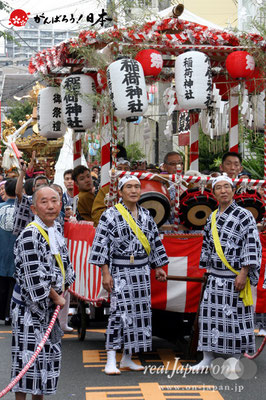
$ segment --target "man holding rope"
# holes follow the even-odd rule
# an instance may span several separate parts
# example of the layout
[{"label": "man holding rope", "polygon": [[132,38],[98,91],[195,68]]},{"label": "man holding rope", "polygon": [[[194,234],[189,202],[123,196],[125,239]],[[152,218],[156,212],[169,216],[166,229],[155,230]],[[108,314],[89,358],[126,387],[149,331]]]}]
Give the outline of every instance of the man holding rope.
[{"label": "man holding rope", "polygon": [[216,354],[229,355],[237,359],[245,352],[255,353],[254,318],[254,312],[250,284],[256,286],[258,282],[261,262],[261,245],[255,220],[249,211],[237,205],[233,198],[235,190],[231,179],[225,174],[214,179],[212,185],[213,192],[219,203],[219,208],[210,215],[205,226],[202,250],[200,261],[200,268],[205,268],[210,272],[200,307],[199,320],[199,333],[198,350],[203,352],[203,361],[191,368],[197,370],[211,366]]},{"label": "man holding rope", "polygon": [[[60,225],[55,221],[61,209],[61,204],[58,193],[53,189],[47,186],[43,186],[34,191],[31,208],[35,216],[34,221],[25,228],[17,239],[14,247],[15,261],[15,272],[16,284],[14,289],[11,308],[12,308],[12,378],[15,378],[28,362],[45,334],[56,305],[64,306],[63,292],[74,280],[74,272],[68,256],[68,251],[63,237],[60,233]],[[17,384],[12,389],[16,394],[16,400],[25,400],[27,393],[32,394],[32,400],[43,400],[43,396],[55,393],[60,372],[61,360],[61,340],[62,332],[57,320],[46,343],[35,362]]]},{"label": "man holding rope", "polygon": [[116,366],[116,351],[123,348],[123,355],[119,368],[136,371],[142,371],[144,367],[135,363],[131,359],[132,354],[141,351],[150,351],[152,346],[150,287],[150,268],[155,269],[156,280],[163,282],[166,280],[166,273],[161,267],[168,263],[168,259],[159,237],[157,226],[147,210],[137,205],[141,191],[141,185],[139,179],[134,176],[124,176],[118,183],[119,195],[123,198],[119,203],[105,211],[102,215],[97,228],[91,252],[90,262],[101,267],[103,278],[103,286],[110,294],[110,314],[106,334],[107,363],[105,367],[105,373],[111,375],[120,374],[120,370]]}]

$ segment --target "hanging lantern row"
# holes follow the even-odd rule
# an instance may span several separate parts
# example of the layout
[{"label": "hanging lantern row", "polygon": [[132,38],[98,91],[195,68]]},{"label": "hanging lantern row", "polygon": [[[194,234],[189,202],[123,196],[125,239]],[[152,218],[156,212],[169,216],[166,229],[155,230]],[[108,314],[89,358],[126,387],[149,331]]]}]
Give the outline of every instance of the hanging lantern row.
[{"label": "hanging lantern row", "polygon": [[50,139],[56,139],[63,136],[68,126],[75,131],[84,131],[90,128],[94,125],[96,116],[96,110],[89,101],[87,95],[95,93],[95,84],[94,80],[91,76],[83,75],[71,75],[65,78],[64,78],[61,84],[61,93],[57,87],[50,87],[40,90],[38,97],[38,104],[37,108],[38,112],[38,128],[41,135]]},{"label": "hanging lantern row", "polygon": [[[64,135],[67,126],[75,131],[85,131],[94,125],[96,117],[96,110],[90,101],[88,95],[96,94],[96,83],[103,91],[108,86],[109,94],[112,101],[114,114],[117,118],[136,120],[146,112],[149,102],[154,101],[147,96],[145,76],[157,76],[161,71],[163,64],[162,56],[157,50],[148,49],[138,52],[135,60],[124,57],[113,62],[109,65],[106,71],[100,69],[94,77],[87,74],[75,74],[65,77],[61,84],[61,90],[54,87],[46,88],[40,91],[38,99],[38,124],[40,134],[48,138],[56,139]],[[234,81],[222,75],[212,78],[210,59],[206,54],[198,51],[190,51],[177,56],[175,63],[175,96],[169,96],[168,106],[172,109],[198,110],[208,108],[211,100],[213,82],[219,90],[222,100],[228,100],[228,93],[232,87],[238,85],[238,81]],[[249,93],[260,92],[264,90],[264,73],[256,67],[253,57],[247,51],[235,51],[226,58],[226,67],[228,72],[233,79],[246,79],[245,85]]]}]

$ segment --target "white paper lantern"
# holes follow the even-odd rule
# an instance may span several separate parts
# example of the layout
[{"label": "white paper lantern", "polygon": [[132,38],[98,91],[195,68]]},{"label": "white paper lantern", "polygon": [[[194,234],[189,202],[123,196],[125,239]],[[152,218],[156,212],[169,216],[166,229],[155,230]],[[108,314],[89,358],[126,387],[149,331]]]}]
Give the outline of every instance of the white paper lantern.
[{"label": "white paper lantern", "polygon": [[38,118],[38,129],[40,134],[48,139],[56,139],[62,137],[66,131],[66,127],[62,119],[62,107],[61,96],[59,88],[53,87],[47,87],[39,91],[38,98],[37,110]]},{"label": "white paper lantern", "polygon": [[175,84],[178,103],[181,109],[206,109],[208,106],[211,99],[212,87],[212,77],[209,57],[203,53],[196,51],[190,51],[182,54],[177,57],[175,63]]},{"label": "white paper lantern", "polygon": [[74,131],[83,131],[90,128],[94,125],[96,118],[96,111],[89,99],[88,95],[95,93],[95,84],[94,79],[90,76],[79,74],[81,75],[71,75],[63,79],[61,86],[62,105],[63,115],[63,119],[66,125],[70,128],[74,129]]},{"label": "white paper lantern", "polygon": [[142,66],[138,61],[128,58],[124,58],[111,63],[107,69],[107,79],[109,91],[109,94],[112,100],[114,115],[123,119],[130,117],[137,117],[143,115],[146,111],[148,107],[148,102],[146,85]]}]

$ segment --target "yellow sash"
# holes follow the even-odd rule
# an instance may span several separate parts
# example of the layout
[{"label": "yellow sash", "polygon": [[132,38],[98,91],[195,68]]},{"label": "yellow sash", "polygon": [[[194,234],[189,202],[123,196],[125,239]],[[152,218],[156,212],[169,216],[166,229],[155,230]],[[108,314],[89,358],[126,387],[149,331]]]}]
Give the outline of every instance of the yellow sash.
[{"label": "yellow sash", "polygon": [[[63,285],[62,289],[64,292],[65,286],[65,271],[62,259],[60,253],[54,255],[58,265],[60,268],[63,278]],[[32,222],[28,224],[28,226],[33,225],[37,228],[46,241],[47,241],[48,245],[50,245],[49,240],[48,234],[46,232],[40,225],[35,222]]]},{"label": "yellow sash", "polygon": [[[216,214],[218,210],[215,210],[212,215],[211,224],[212,233],[214,241],[215,247],[215,249],[219,257],[226,267],[230,270],[237,275],[239,275],[239,272],[234,269],[228,262],[225,257],[220,242],[216,224]],[[243,290],[240,291],[240,295],[239,295],[243,302],[245,306],[249,306],[253,305],[253,301],[252,296],[250,281],[249,277],[247,277],[246,284]]]},{"label": "yellow sash", "polygon": [[149,255],[151,251],[151,248],[148,240],[146,236],[138,226],[131,215],[125,208],[121,203],[115,205],[115,206],[120,213],[128,224],[136,236],[143,246],[147,254]]}]

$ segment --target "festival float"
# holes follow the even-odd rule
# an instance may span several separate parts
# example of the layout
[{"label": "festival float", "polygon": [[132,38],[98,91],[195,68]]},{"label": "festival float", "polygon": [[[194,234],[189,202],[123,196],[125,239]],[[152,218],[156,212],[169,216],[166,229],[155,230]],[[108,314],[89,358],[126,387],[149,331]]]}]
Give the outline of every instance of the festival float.
[{"label": "festival float", "polygon": [[[38,162],[39,163],[34,166],[35,170],[43,170],[51,181],[54,175],[55,160],[62,147],[64,141],[63,136],[66,132],[66,128],[58,134],[58,132],[48,139],[45,135],[42,135],[42,130],[49,128],[49,124],[56,122],[51,119],[47,119],[47,107],[51,107],[51,102],[45,97],[45,109],[42,108],[40,124],[38,130],[37,112],[37,108],[33,106],[33,111],[31,115],[26,115],[24,121],[19,121],[20,128],[16,129],[14,122],[10,119],[5,119],[3,122],[2,141],[6,148],[4,152],[2,166],[6,172],[12,168],[16,169],[19,168],[18,159],[23,156],[26,160],[31,160],[32,152],[35,151]],[[32,104],[37,106],[37,99],[39,94],[42,90],[46,90],[45,87],[36,82],[29,94]]]},{"label": "festival float", "polygon": [[[250,127],[264,130],[264,126],[255,125],[257,110],[254,104],[259,101],[265,104],[264,77],[262,70],[256,67],[252,56],[243,45],[238,34],[215,29],[179,18],[174,11],[171,17],[147,22],[139,26],[120,27],[116,24],[100,31],[84,30],[76,37],[63,42],[59,45],[42,51],[33,56],[29,64],[30,73],[40,74],[55,86],[61,94],[62,123],[73,132],[74,152],[74,167],[81,162],[81,141],[88,129],[96,129],[101,139],[101,186],[110,185],[107,207],[114,205],[117,200],[117,179],[125,174],[131,174],[151,184],[142,196],[143,203],[159,221],[158,226],[168,215],[169,207],[161,199],[164,194],[157,188],[165,181],[176,186],[175,213],[175,234],[164,235],[163,242],[170,260],[167,270],[169,280],[163,288],[152,276],[152,308],[170,312],[195,313],[198,307],[204,271],[198,269],[202,240],[202,229],[209,214],[217,206],[211,195],[205,188],[212,178],[177,174],[173,175],[163,175],[145,172],[122,172],[116,170],[116,151],[121,121],[132,122],[144,117],[148,107],[147,86],[154,87],[158,81],[166,83],[168,87],[160,101],[164,101],[169,119],[164,132],[169,135],[170,122],[173,112],[177,112],[180,137],[185,133],[189,135],[190,157],[190,170],[199,170],[199,125],[211,138],[229,132],[229,150],[238,152],[239,144],[238,117],[240,112]],[[88,263],[89,251],[94,235],[94,227],[85,223],[67,223],[65,234],[77,278],[72,291],[82,302],[83,316],[86,302],[97,303],[105,299],[101,295],[101,272]],[[259,34],[249,34],[245,36],[254,47],[265,51],[265,42]],[[237,179],[233,182],[252,188],[265,187],[265,180]],[[178,232],[178,222],[185,212],[188,228],[198,232],[187,234]],[[55,124],[47,126],[43,123],[41,130],[42,135],[56,135]],[[182,184],[198,184],[198,190],[182,193]],[[40,101],[40,121],[46,111],[48,120],[56,108],[51,105],[43,112]],[[79,330],[80,338],[84,339],[86,329],[84,318]],[[258,300],[256,312],[266,312],[262,302]],[[262,200],[260,216],[257,221],[264,216],[265,208]],[[262,277],[258,287],[258,294],[262,289]]]}]

